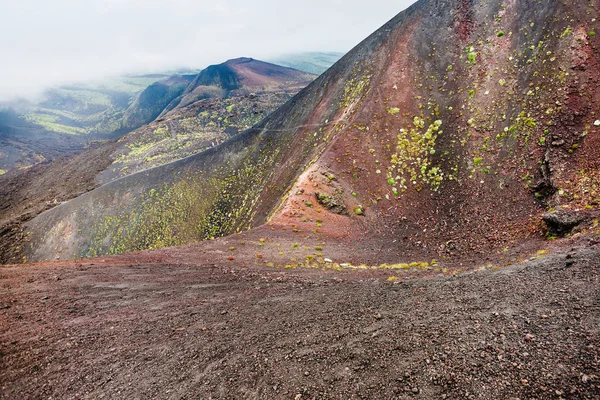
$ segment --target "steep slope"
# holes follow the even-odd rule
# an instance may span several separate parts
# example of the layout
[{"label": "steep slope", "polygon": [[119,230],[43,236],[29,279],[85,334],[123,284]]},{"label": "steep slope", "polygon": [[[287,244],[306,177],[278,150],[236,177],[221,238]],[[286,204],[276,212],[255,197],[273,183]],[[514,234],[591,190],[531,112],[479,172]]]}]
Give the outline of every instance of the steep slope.
[{"label": "steep slope", "polygon": [[24,243],[24,238],[23,224],[38,215],[45,210],[51,209],[62,202],[72,199],[97,187],[96,178],[97,174],[107,168],[111,162],[111,154],[115,149],[116,145],[114,141],[100,144],[76,155],[43,162],[35,165],[19,173],[12,171],[0,177],[0,197],[3,201],[0,205],[0,264],[21,262],[23,256],[21,250]]},{"label": "steep slope", "polygon": [[134,129],[154,121],[174,99],[178,98],[185,91],[187,87],[194,79],[196,75],[182,75],[180,76],[173,76],[155,83],[149,86],[137,96],[134,103],[127,109],[123,119],[123,125]]},{"label": "steep slope", "polygon": [[247,132],[201,154],[115,181],[43,214],[31,222],[27,254],[30,260],[127,252],[140,249],[172,246],[234,233],[269,222],[273,229],[291,228],[328,237],[343,237],[354,247],[364,248],[366,257],[376,250],[383,261],[470,255],[488,257],[516,243],[544,234],[540,215],[549,208],[589,209],[587,216],[594,215],[600,197],[598,56],[596,30],[598,12],[593,4],[534,3],[518,0],[505,4],[498,1],[422,0],[386,24],[270,117]]}]

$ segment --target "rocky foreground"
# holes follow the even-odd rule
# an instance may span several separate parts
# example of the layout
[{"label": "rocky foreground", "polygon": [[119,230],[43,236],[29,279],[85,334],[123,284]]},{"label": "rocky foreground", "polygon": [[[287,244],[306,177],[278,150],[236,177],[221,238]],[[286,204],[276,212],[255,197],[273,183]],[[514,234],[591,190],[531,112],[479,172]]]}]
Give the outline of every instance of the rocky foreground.
[{"label": "rocky foreground", "polygon": [[255,266],[242,267],[237,261],[199,262],[166,265],[156,261],[134,266],[128,258],[106,258],[60,265],[0,266],[0,399],[144,399],[331,399],[404,399],[600,399],[600,248],[596,237],[541,257],[533,257],[511,266],[424,278],[388,279],[389,271],[356,271],[286,270]]}]

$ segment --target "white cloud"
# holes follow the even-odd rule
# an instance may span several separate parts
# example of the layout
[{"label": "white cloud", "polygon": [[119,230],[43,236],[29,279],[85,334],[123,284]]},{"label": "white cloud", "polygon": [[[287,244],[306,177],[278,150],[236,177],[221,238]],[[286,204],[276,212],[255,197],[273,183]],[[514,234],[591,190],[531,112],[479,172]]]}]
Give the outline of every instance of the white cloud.
[{"label": "white cloud", "polygon": [[284,53],[307,51],[347,51],[414,1],[408,0],[379,0],[376,6],[363,0],[304,0],[300,2],[286,2],[279,0],[215,0],[0,0],[0,96],[1,101],[16,96],[31,96],[48,87],[63,83],[92,79],[129,72],[144,72],[184,66],[198,68],[242,56],[263,58]]}]

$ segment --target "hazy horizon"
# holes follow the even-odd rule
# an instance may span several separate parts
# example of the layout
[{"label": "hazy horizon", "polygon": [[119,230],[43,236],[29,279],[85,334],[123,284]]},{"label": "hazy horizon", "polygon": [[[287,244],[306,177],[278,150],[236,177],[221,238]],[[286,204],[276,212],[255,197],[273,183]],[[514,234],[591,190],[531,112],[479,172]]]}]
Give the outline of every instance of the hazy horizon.
[{"label": "hazy horizon", "polygon": [[167,3],[159,0],[93,0],[89,1],[57,0],[50,2],[39,0],[23,0],[9,4],[5,1],[0,13],[0,33],[4,39],[0,44],[4,62],[0,64],[0,101],[7,101],[17,98],[32,98],[48,88],[59,85],[96,80],[126,74],[147,73],[184,68],[198,69],[230,59],[244,56],[260,59],[268,59],[287,54],[307,52],[346,52],[401,11],[408,7],[415,0],[381,0],[376,8],[357,0],[304,1],[300,4],[292,4],[270,0],[256,0],[251,4],[238,0],[204,1],[172,0]]}]

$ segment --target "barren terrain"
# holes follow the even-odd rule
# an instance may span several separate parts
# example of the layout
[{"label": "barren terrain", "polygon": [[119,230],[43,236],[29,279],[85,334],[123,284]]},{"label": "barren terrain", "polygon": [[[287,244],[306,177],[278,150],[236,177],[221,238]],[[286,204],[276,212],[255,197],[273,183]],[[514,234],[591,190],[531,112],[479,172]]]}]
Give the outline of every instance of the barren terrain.
[{"label": "barren terrain", "polygon": [[[56,264],[0,267],[0,397],[4,399],[130,399],[134,398],[179,399],[360,399],[471,399],[598,399],[600,395],[600,249],[598,236],[560,243],[551,254],[523,259],[513,265],[476,271],[473,267],[455,275],[451,263],[448,273],[415,272],[404,274],[383,270],[278,269],[266,267],[260,259],[227,260],[227,246],[235,244],[231,239],[176,250]],[[330,252],[339,259],[343,256],[335,245]]]}]

